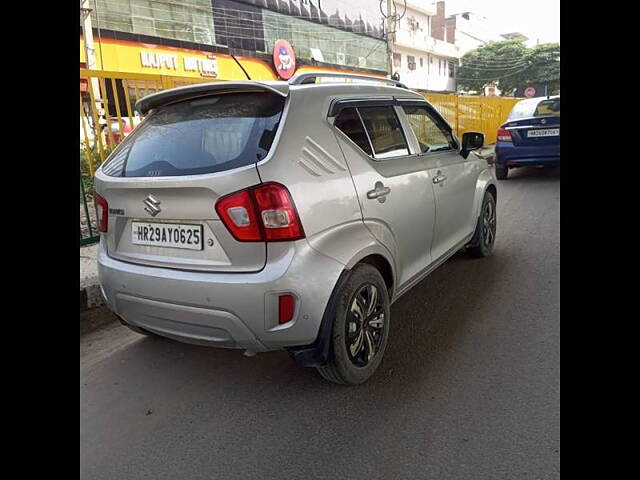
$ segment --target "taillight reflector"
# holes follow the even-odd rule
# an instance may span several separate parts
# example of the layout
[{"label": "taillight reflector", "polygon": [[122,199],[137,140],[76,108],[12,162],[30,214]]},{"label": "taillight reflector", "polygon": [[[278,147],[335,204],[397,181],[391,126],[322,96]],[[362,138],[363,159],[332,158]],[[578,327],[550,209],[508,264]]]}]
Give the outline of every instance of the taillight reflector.
[{"label": "taillight reflector", "polygon": [[290,241],[304,238],[304,232],[296,209],[290,194],[286,187],[274,182],[270,182],[232,193],[221,198],[216,202],[215,209],[221,219],[231,234],[236,240],[245,242],[268,241]]},{"label": "taillight reflector", "polygon": [[287,294],[287,295],[279,295],[279,301],[278,318],[279,324],[283,324],[288,322],[292,320],[294,315],[295,307],[295,297],[291,295]]},{"label": "taillight reflector", "polygon": [[106,233],[108,230],[108,203],[105,198],[94,192],[94,200],[98,230],[98,232]]},{"label": "taillight reflector", "polygon": [[500,127],[497,132],[497,137],[498,141],[504,141],[511,142],[512,140],[511,134],[509,130],[505,130],[507,129]]}]

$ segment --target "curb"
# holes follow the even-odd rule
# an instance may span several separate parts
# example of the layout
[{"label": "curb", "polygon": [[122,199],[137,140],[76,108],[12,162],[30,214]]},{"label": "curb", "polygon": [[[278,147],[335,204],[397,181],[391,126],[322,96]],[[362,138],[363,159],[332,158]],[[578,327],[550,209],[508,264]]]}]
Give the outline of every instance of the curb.
[{"label": "curb", "polygon": [[100,306],[104,304],[99,284],[96,279],[91,279],[90,283],[80,287],[80,312],[84,311]]}]

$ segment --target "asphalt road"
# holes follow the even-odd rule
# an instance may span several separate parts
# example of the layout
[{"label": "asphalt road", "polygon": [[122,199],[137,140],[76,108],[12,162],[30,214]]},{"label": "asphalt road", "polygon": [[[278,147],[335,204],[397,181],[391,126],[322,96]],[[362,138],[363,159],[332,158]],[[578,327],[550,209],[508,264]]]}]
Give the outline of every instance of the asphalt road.
[{"label": "asphalt road", "polygon": [[358,387],[341,387],[324,382],[314,370],[297,367],[283,351],[244,358],[240,352],[190,346],[163,339],[142,337],[113,322],[81,337],[80,405],[81,471],[82,479],[300,479],[304,478],[351,479],[554,479],[560,476],[560,440],[559,209],[560,175],[557,169],[522,169],[510,172],[510,179],[499,183],[497,240],[493,256],[476,260],[457,254],[393,306],[389,344],[381,367],[370,381]]}]

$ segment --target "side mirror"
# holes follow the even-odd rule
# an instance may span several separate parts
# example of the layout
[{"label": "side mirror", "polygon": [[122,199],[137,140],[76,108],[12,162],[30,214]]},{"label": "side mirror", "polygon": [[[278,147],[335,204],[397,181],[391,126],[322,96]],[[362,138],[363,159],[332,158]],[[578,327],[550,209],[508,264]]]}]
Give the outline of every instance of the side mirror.
[{"label": "side mirror", "polygon": [[465,132],[462,137],[461,155],[466,158],[470,151],[478,149],[482,147],[484,143],[484,134],[477,132]]}]

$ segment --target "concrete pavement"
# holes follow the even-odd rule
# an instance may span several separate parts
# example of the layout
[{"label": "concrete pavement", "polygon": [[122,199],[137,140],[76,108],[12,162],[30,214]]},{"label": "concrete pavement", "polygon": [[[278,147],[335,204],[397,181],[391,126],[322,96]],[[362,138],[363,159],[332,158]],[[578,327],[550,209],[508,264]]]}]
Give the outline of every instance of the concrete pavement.
[{"label": "concrete pavement", "polygon": [[341,387],[324,382],[314,370],[296,367],[284,351],[244,358],[240,352],[190,346],[159,338],[143,338],[114,322],[81,337],[81,478],[224,479],[312,478],[379,479],[556,479],[560,477],[559,388],[559,244],[559,201],[560,181],[558,169],[516,169],[498,187],[498,234],[493,257],[475,260],[461,254],[448,261],[393,306],[390,339],[382,366],[372,380],[358,387]]}]

